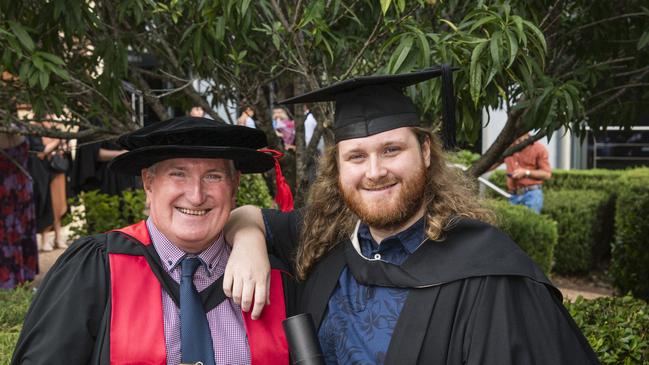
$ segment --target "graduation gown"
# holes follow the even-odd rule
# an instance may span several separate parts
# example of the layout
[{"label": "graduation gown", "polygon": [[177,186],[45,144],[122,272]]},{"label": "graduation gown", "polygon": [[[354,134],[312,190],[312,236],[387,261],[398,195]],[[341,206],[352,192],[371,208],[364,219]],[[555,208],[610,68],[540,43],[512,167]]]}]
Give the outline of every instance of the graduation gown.
[{"label": "graduation gown", "polygon": [[[492,226],[476,220],[461,219],[446,233],[443,241],[427,241],[400,266],[362,257],[355,247],[356,234],[352,239],[341,242],[316,264],[303,284],[297,307],[298,312],[311,312],[318,330],[327,312],[328,301],[336,288],[341,271],[346,265],[359,284],[411,288],[396,325],[386,355],[386,364],[472,364],[514,365],[537,364],[599,364],[598,359],[563,305],[561,294],[532,261],[506,234]],[[295,253],[301,222],[299,213],[284,214],[274,211],[264,210],[270,241],[270,252],[290,263]]]},{"label": "graduation gown", "polygon": [[121,150],[122,148],[113,142],[108,141],[86,144],[80,141],[81,145],[77,151],[76,158],[74,162],[71,177],[73,194],[77,194],[93,190],[99,190],[101,193],[111,195],[120,195],[124,190],[133,189],[140,187],[136,177],[114,172],[108,168],[109,161],[99,161],[99,151],[101,148],[109,150]]},{"label": "graduation gown", "polygon": [[[130,285],[142,299],[137,308],[120,306],[120,311],[113,311],[111,307],[114,302],[110,295],[115,293],[115,283],[111,283],[111,277],[116,277],[115,272],[111,273],[111,254],[143,257],[161,286],[153,285],[166,291],[177,305],[179,301],[179,285],[166,273],[152,244],[145,244],[122,232],[114,231],[83,238],[76,241],[65,251],[45,277],[27,313],[11,364],[110,364],[133,363],[115,359],[123,358],[130,351],[146,355],[149,350],[152,360],[155,354],[164,363],[164,333],[152,329],[162,329],[162,324],[134,320],[132,313],[143,311],[134,316],[151,318],[150,311],[156,312],[154,306],[146,307],[147,297],[151,299],[151,288],[141,285],[141,277],[133,278],[136,286]],[[251,339],[251,327],[261,320],[250,322],[249,313],[243,313],[249,339],[253,364],[265,362],[255,361],[256,353],[268,356],[271,352],[279,353],[281,349],[274,340],[264,340],[270,334],[263,329],[254,336],[262,342]],[[221,277],[200,293],[206,313],[225,299]],[[284,298],[276,302],[287,305],[280,312],[292,313],[293,304],[289,299],[294,297],[294,286],[288,276],[281,275]],[[115,313],[126,313],[132,317],[122,322],[121,330],[110,330],[116,324]],[[111,352],[111,345],[124,348],[119,357]],[[276,270],[281,263],[271,259],[271,266]],[[153,345],[148,339],[152,338],[161,340]],[[273,339],[283,334],[275,331]],[[146,230],[143,221],[138,228]],[[154,352],[162,348],[162,354]],[[130,281],[130,276],[121,274]],[[162,298],[158,296],[157,300],[161,302]]]}]

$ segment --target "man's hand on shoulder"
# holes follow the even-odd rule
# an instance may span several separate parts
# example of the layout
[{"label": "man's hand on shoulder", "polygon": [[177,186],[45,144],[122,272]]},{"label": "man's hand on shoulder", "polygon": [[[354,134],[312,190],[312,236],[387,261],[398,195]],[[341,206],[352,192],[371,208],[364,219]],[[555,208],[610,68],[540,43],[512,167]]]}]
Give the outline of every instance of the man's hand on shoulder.
[{"label": "man's hand on shoulder", "polygon": [[263,227],[263,222],[259,208],[248,206],[238,208],[233,211],[225,229],[226,241],[233,247],[229,258],[224,275],[223,287],[225,295],[232,298],[234,302],[240,305],[243,311],[247,312],[252,309],[251,315],[252,319],[258,319],[265,305],[269,304],[270,282],[270,268]]}]

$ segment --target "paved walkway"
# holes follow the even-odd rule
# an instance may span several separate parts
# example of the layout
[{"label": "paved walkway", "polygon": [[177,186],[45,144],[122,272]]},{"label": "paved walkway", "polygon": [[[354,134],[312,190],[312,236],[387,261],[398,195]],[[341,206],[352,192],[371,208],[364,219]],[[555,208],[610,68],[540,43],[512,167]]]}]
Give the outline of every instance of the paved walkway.
[{"label": "paved walkway", "polygon": [[[575,287],[575,285],[570,283],[566,278],[557,278],[554,283],[558,285],[565,299],[573,301],[580,295],[586,299],[593,299],[601,297],[610,296],[612,293],[602,290],[590,289],[592,290],[585,290]],[[43,252],[39,253],[39,261],[41,273],[37,277],[35,281],[36,285],[41,281],[45,273],[49,270],[56,260],[64,251],[63,249],[55,249],[54,251],[48,252]]]}]

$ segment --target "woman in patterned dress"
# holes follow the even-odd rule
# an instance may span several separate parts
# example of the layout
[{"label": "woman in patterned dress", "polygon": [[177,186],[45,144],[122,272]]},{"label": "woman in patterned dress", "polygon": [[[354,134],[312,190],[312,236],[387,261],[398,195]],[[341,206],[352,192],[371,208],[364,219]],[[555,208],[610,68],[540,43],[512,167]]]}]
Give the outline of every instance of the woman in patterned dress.
[{"label": "woman in patterned dress", "polygon": [[0,274],[0,289],[11,289],[23,282],[33,280],[38,271],[38,253],[36,241],[35,212],[32,196],[33,190],[31,178],[26,172],[28,157],[28,144],[22,136],[0,133]]}]

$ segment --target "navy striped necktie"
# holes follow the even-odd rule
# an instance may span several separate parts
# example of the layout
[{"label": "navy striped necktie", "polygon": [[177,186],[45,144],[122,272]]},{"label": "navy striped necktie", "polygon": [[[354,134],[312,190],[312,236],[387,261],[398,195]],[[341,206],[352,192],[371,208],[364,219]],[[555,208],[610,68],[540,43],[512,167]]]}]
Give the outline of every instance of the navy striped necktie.
[{"label": "navy striped necktie", "polygon": [[209,325],[199,294],[193,282],[193,276],[197,269],[201,263],[200,259],[196,257],[186,257],[181,262],[180,301],[181,341],[181,359],[182,363],[194,363],[201,362],[206,365],[215,365],[214,352]]}]

